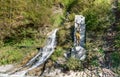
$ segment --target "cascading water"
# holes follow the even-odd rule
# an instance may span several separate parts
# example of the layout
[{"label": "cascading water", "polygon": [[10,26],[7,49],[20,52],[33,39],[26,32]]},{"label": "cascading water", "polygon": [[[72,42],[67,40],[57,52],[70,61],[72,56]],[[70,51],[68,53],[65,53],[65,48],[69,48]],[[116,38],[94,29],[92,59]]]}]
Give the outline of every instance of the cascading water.
[{"label": "cascading water", "polygon": [[28,67],[27,66],[31,67],[26,70],[24,70],[22,71],[16,72],[10,76],[11,75],[5,74],[0,74],[0,77],[24,77],[27,72],[39,66],[45,62],[52,54],[54,51],[55,46],[56,48],[56,33],[58,29],[56,29],[51,32],[50,33],[48,37],[46,45],[44,46],[42,50],[40,50],[40,52],[34,57],[24,66]]},{"label": "cascading water", "polygon": [[[56,29],[50,33],[48,37],[46,46],[44,47],[43,48],[41,52],[40,52],[32,59],[26,64],[27,66],[32,64],[34,65],[32,65],[32,67],[27,70],[31,70],[37,67],[46,61],[51,55],[54,51],[54,49],[56,46],[56,33],[58,29]],[[38,57],[38,61],[37,62],[33,64],[34,61],[37,59]]]}]

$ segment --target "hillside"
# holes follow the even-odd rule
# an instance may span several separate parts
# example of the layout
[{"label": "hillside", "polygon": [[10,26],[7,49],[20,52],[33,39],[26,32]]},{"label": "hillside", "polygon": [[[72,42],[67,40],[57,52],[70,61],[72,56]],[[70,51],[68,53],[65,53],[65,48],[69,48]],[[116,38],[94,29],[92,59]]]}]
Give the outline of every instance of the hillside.
[{"label": "hillside", "polygon": [[[59,31],[57,33],[57,46],[54,52],[50,58],[50,61],[48,61],[48,66],[46,67],[54,66],[56,62],[60,62],[60,67],[61,67],[66,70],[80,71],[85,69],[86,68],[90,69],[91,68],[101,67],[100,61],[102,61],[106,68],[106,62],[107,62],[105,58],[106,52],[104,52],[104,46],[108,40],[104,39],[109,37],[107,35],[109,29],[112,29],[112,33],[115,33],[112,44],[115,49],[113,52],[111,48],[110,56],[109,61],[110,59],[110,69],[114,71],[116,73],[120,75],[120,59],[119,61],[120,55],[120,4],[119,0],[117,5],[114,10],[113,4],[114,5],[115,4],[114,0],[0,0],[0,65],[13,64],[18,64],[18,66],[21,66],[27,63],[34,55],[38,53],[39,49],[45,46],[47,38],[49,32],[56,28],[59,28]],[[73,41],[74,23],[75,15],[82,15],[85,17],[86,31],[86,43],[85,48],[87,51],[87,57],[84,61],[80,61],[76,59],[72,58],[70,58],[66,61],[64,63],[64,53],[70,50],[73,46]],[[107,52],[108,56],[109,52]]]}]

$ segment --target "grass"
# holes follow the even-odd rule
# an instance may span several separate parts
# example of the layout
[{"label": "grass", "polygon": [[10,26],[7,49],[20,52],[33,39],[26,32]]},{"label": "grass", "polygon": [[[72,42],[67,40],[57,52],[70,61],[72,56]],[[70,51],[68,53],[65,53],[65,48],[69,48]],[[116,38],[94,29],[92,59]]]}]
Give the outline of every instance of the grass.
[{"label": "grass", "polygon": [[52,56],[51,55],[51,59],[54,61],[57,61],[59,59],[57,58],[63,57],[64,51],[62,47],[57,47]]},{"label": "grass", "polygon": [[54,22],[53,26],[60,26],[62,24],[63,20],[63,16],[60,14],[56,14],[58,15],[54,15],[53,18]]},{"label": "grass", "polygon": [[70,69],[68,70],[81,70],[82,65],[80,61],[81,60],[76,59],[71,57],[71,59],[70,57],[65,65]]},{"label": "grass", "polygon": [[[22,48],[20,49],[21,48],[13,47],[13,46],[7,46],[0,49],[0,51],[2,55],[0,55],[0,58],[1,60],[0,60],[0,65],[12,64],[15,63],[16,64],[16,63],[21,63],[22,61],[25,61],[25,59],[24,59],[25,57],[30,56],[29,59],[34,56],[33,55],[32,56],[28,55],[28,53],[31,54],[31,53],[36,53],[37,52],[37,49],[34,48]],[[23,59],[24,59],[24,60]]]},{"label": "grass", "polygon": [[[22,61],[25,57],[30,56],[27,54],[36,53],[37,51],[36,47],[37,48],[43,46],[42,43],[43,45],[44,40],[42,40],[42,39],[38,41],[39,40],[27,39],[23,39],[22,41],[12,45],[11,44],[7,44],[0,48],[0,54],[3,54],[1,55],[0,56],[1,61],[0,59],[0,65],[2,65],[14,63],[18,63],[22,62]],[[28,58],[33,57],[33,55],[31,56]]]},{"label": "grass", "polygon": [[19,62],[24,55],[24,53],[21,53],[19,49],[11,47],[12,46],[7,46],[9,47],[4,47],[0,49],[0,50],[2,54],[1,56],[0,54],[0,60],[1,58],[0,62],[0,66],[2,64],[7,64]]}]

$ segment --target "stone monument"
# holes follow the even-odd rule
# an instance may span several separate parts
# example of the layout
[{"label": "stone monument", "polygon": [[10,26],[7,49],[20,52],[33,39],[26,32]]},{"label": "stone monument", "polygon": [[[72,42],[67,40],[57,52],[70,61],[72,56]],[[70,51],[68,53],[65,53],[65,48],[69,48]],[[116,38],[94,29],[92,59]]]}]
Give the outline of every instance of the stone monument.
[{"label": "stone monument", "polygon": [[85,21],[85,17],[81,15],[75,15],[75,19],[74,32],[74,46],[71,50],[71,51],[67,53],[68,54],[64,56],[76,58],[83,61],[86,57],[85,43],[85,32],[86,28]]}]

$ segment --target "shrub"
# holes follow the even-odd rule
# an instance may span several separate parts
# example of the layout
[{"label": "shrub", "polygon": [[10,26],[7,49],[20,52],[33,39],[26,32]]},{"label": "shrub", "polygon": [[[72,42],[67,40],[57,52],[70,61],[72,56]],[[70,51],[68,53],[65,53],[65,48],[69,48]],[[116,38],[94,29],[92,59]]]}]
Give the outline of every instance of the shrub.
[{"label": "shrub", "polygon": [[[30,34],[35,32],[33,31],[38,31],[38,29],[47,25],[50,25],[51,24],[50,19],[52,14],[51,13],[51,8],[44,4],[46,0],[41,1],[37,0],[36,1],[32,0],[24,1],[26,0],[19,0],[21,1],[13,0],[12,1],[6,0],[1,0],[0,3],[0,19],[1,17],[0,22],[0,30],[3,30],[0,33],[1,36],[0,39],[2,42],[7,37],[13,39],[14,39],[14,37],[17,39],[19,39],[19,37],[23,37],[22,38],[27,36],[28,37],[32,35]],[[31,30],[32,28],[31,32],[29,28],[29,31],[28,28],[25,26],[27,25],[31,26]],[[33,37],[35,36],[31,37],[31,38],[35,38]],[[52,5],[51,3],[50,5]]]},{"label": "shrub", "polygon": [[63,57],[64,51],[61,47],[57,47],[53,54],[52,53],[51,59],[54,61],[56,61],[58,58]]},{"label": "shrub", "polygon": [[110,23],[111,18],[110,11],[110,2],[107,0],[86,0],[84,1],[80,0],[76,0],[75,4],[73,3],[69,10],[70,10],[70,14],[81,14],[86,17],[86,21],[87,31],[95,30],[94,31],[102,30],[108,26],[109,26],[111,22]]},{"label": "shrub", "polygon": [[66,64],[66,66],[67,66],[69,70],[81,70],[82,66],[81,62],[79,62],[81,61],[77,59],[70,57],[72,58],[69,58]]},{"label": "shrub", "polygon": [[1,56],[0,54],[0,60],[1,58],[0,63],[1,64],[7,64],[19,62],[23,56],[24,55],[20,52],[16,50],[16,51],[10,49],[10,50],[3,52]]},{"label": "shrub", "polygon": [[119,52],[116,52],[112,53],[112,58],[111,56],[112,61],[112,65],[113,67],[117,67],[120,66],[120,59],[119,61],[120,57],[120,53]]}]

